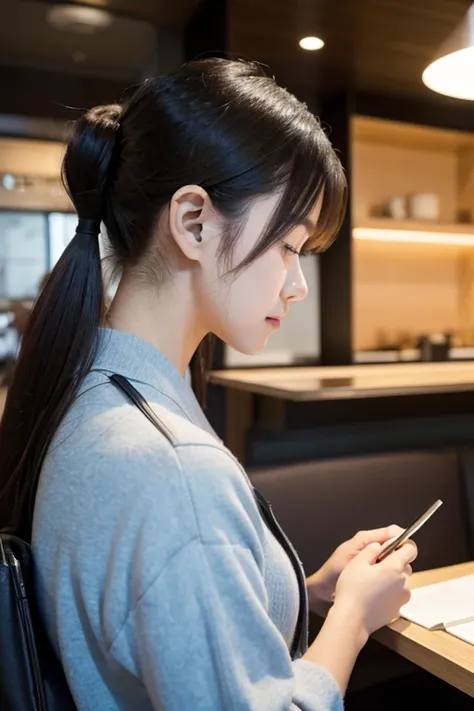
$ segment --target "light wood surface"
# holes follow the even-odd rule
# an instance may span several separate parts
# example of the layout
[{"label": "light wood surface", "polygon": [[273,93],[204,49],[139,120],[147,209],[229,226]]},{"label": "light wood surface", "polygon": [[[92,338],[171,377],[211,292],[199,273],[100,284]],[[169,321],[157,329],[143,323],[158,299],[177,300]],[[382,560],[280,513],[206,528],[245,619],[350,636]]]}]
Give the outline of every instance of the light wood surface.
[{"label": "light wood surface", "polygon": [[395,144],[388,136],[393,128],[390,122],[383,122],[387,137],[386,141],[373,140],[356,136],[352,145],[353,161],[352,175],[354,188],[352,195],[353,212],[356,225],[366,218],[380,211],[385,203],[393,196],[405,196],[420,193],[433,193],[439,196],[439,219],[443,222],[453,223],[457,221],[457,177],[458,163],[457,150],[445,146],[443,150],[433,150],[432,146],[419,147],[409,143],[403,144],[402,140]]},{"label": "light wood surface", "polygon": [[[353,248],[353,300],[354,332],[353,345],[355,350],[377,349],[384,342],[403,343],[431,333],[450,332],[463,344],[471,343],[474,314],[473,290],[469,279],[473,261],[474,248],[471,244],[474,224],[458,224],[460,210],[474,218],[474,134],[358,116],[352,119],[353,152],[352,169],[352,206],[355,228],[391,230],[395,238],[397,230],[451,233],[464,244],[423,244],[365,241],[359,239],[356,230]],[[396,196],[408,198],[417,193],[433,193],[439,197],[439,220],[433,221],[393,220],[379,217],[390,198]]]},{"label": "light wood surface", "polygon": [[295,401],[314,401],[318,400],[377,397],[391,395],[464,391],[474,390],[474,363],[462,363],[445,362],[441,363],[388,364],[368,366],[283,368],[265,369],[247,369],[215,371],[209,375],[210,381],[216,384],[249,392]]},{"label": "light wood surface", "polygon": [[[474,224],[467,223],[432,221],[400,220],[384,217],[365,217],[355,224],[355,228],[367,228],[377,230],[394,230],[394,239],[396,239],[396,230],[446,234],[452,234],[462,236],[474,236]],[[443,253],[446,254],[446,247],[452,246],[447,244],[437,246],[443,248]],[[456,249],[465,248],[465,245],[452,245]],[[434,245],[428,245],[431,249]],[[471,244],[466,246],[472,248]]]},{"label": "light wood surface", "polygon": [[[474,307],[471,296],[474,255],[474,246],[464,247],[441,245],[353,240],[353,303],[354,331],[353,342],[355,350],[375,349],[386,343],[415,343],[420,335],[449,332],[467,339],[473,323]],[[474,229],[471,225],[470,232],[472,238]]]},{"label": "light wood surface", "polygon": [[[378,641],[425,670],[454,686],[474,698],[474,646],[467,643],[443,631],[431,631],[400,618],[389,626],[377,632],[373,637]],[[462,564],[413,574],[411,581],[412,588],[452,579],[466,575],[474,574],[474,562]]]},{"label": "light wood surface", "polygon": [[0,417],[2,415],[6,398],[7,393],[7,389],[4,387],[0,387]]},{"label": "light wood surface", "polygon": [[356,223],[378,212],[391,196],[405,196],[417,193],[434,193],[439,196],[440,221],[455,223],[460,208],[472,211],[474,183],[474,132],[460,132],[359,116],[353,118],[351,124],[353,155],[352,181],[354,188],[352,192],[353,209]]},{"label": "light wood surface", "polygon": [[440,152],[452,151],[461,152],[474,148],[474,136],[473,132],[467,132],[419,125],[410,123],[387,120],[363,116],[353,116],[352,121],[352,136],[354,141],[369,143],[378,143],[400,147]]},{"label": "light wood surface", "polygon": [[[50,185],[41,184],[30,190],[0,191],[0,206],[8,208],[29,209],[37,209],[41,210],[50,209],[70,211],[73,207],[71,202],[59,179],[61,162],[66,147],[62,142],[11,138],[0,138],[0,172],[21,175],[32,175],[52,181]],[[54,195],[51,190],[51,185],[57,188]]]},{"label": "light wood surface", "polygon": [[458,153],[458,205],[461,210],[466,210],[472,213],[473,203],[472,201],[474,193],[474,145],[464,149]]}]

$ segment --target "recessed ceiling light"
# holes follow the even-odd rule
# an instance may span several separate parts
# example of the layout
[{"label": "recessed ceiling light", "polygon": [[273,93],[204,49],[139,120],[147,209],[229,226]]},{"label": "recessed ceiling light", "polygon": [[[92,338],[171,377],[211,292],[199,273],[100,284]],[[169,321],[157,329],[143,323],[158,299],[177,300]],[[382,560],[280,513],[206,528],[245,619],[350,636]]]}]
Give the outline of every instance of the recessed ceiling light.
[{"label": "recessed ceiling light", "polygon": [[298,42],[300,47],[306,50],[313,51],[321,49],[324,45],[324,41],[318,37],[311,36],[303,38]]}]

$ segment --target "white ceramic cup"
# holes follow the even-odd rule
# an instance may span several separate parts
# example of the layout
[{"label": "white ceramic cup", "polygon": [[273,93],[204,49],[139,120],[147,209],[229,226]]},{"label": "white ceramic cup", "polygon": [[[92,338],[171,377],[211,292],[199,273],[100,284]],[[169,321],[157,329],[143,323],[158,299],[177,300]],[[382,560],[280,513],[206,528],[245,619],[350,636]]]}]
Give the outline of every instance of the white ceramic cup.
[{"label": "white ceramic cup", "polygon": [[420,193],[411,195],[408,200],[410,218],[416,220],[430,220],[434,221],[439,219],[439,196],[433,193]]}]

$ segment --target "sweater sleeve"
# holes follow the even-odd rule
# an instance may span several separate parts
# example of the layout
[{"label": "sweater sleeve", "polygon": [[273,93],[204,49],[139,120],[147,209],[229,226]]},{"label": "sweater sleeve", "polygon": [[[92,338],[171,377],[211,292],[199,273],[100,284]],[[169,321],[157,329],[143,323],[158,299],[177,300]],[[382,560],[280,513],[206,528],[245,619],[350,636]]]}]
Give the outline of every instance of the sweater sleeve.
[{"label": "sweater sleeve", "polygon": [[339,688],[333,678],[325,669],[303,659],[292,662],[285,642],[266,611],[266,593],[263,576],[251,550],[242,545],[204,542],[197,536],[184,545],[169,561],[135,606],[110,651],[117,660],[128,656],[146,688],[154,709],[166,711],[342,711],[343,703]]}]

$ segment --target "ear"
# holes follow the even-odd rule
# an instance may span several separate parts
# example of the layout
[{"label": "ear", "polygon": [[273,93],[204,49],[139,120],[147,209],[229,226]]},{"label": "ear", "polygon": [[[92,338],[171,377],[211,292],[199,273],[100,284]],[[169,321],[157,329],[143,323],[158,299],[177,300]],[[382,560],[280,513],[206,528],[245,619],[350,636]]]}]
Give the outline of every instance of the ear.
[{"label": "ear", "polygon": [[179,189],[172,197],[169,207],[169,226],[171,234],[180,249],[187,258],[194,261],[199,261],[207,250],[209,239],[215,232],[216,216],[207,192],[199,186],[193,185],[187,185]]}]

